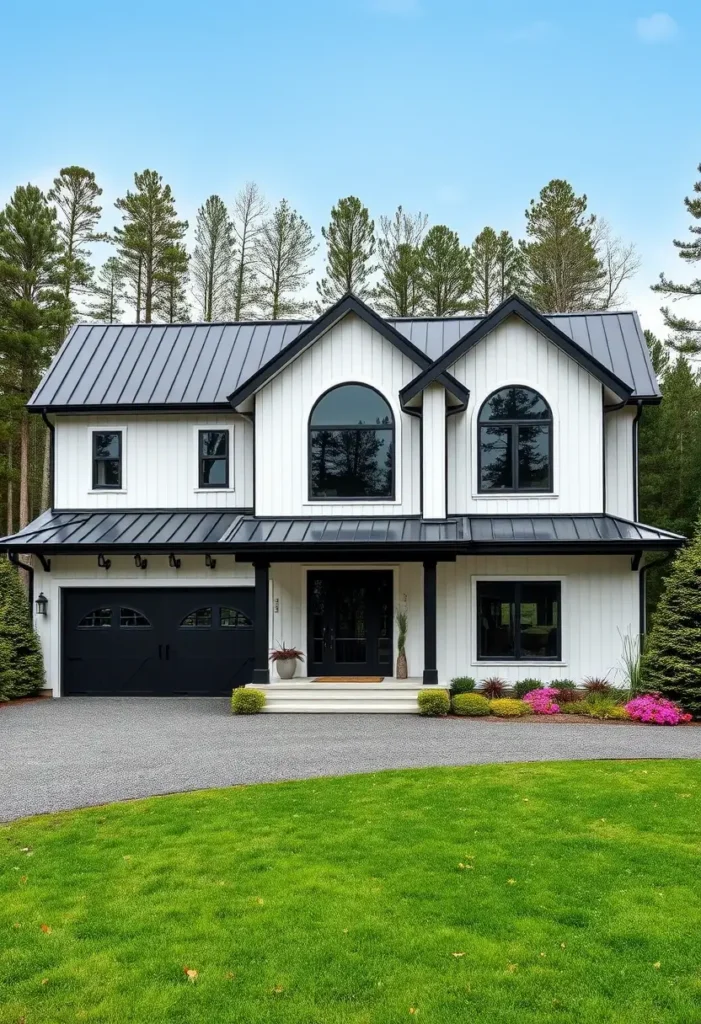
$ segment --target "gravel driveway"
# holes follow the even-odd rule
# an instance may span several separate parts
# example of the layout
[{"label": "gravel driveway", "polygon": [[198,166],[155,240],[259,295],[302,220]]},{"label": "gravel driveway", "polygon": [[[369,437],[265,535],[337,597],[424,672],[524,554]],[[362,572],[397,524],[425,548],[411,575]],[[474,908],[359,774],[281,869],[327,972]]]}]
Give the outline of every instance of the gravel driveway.
[{"label": "gravel driveway", "polygon": [[628,758],[701,758],[701,727],[677,728],[526,722],[481,723],[470,719],[427,719],[406,715],[290,715],[230,716],[227,699],[169,698],[73,698],[0,707],[0,820],[156,794],[213,787],[420,766],[571,759]]}]

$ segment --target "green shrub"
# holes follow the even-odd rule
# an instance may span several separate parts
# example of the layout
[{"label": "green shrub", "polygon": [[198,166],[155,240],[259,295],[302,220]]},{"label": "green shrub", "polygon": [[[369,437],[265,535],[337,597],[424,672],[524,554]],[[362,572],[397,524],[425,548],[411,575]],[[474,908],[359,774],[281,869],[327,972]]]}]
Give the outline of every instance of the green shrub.
[{"label": "green shrub", "polygon": [[249,688],[238,688],[233,690],[231,700],[231,706],[233,714],[244,715],[257,714],[262,710],[266,703],[266,694],[260,690]]},{"label": "green shrub", "polygon": [[27,595],[20,579],[18,570],[4,557],[0,557],[0,702],[33,695],[43,687],[45,681],[41,648],[30,618]]},{"label": "green shrub", "polygon": [[420,715],[434,717],[447,715],[450,710],[450,698],[448,692],[442,689],[424,690],[419,692],[417,698]]},{"label": "green shrub", "polygon": [[589,714],[593,717],[599,719],[604,719],[612,717],[612,712],[615,712],[617,708],[621,707],[616,698],[611,696],[596,695],[587,698],[586,703],[589,709]]},{"label": "green shrub", "polygon": [[572,702],[559,704],[561,713],[563,714],[591,716],[591,706],[585,699]]},{"label": "green shrub", "polygon": [[513,688],[514,697],[521,699],[528,693],[543,688],[543,683],[536,679],[525,679],[516,683]]},{"label": "green shrub", "polygon": [[615,705],[608,712],[605,717],[612,720],[630,720],[631,716],[623,705]]},{"label": "green shrub", "polygon": [[457,694],[468,693],[474,691],[476,686],[476,682],[474,678],[468,677],[457,677],[451,680],[451,694]]},{"label": "green shrub", "polygon": [[490,714],[490,702],[483,696],[479,694],[466,692],[456,694],[452,700],[452,710],[454,714],[461,716],[482,716]]},{"label": "green shrub", "polygon": [[490,701],[489,705],[491,713],[499,717],[520,717],[532,714],[532,710],[528,704],[521,700],[510,698],[498,698]]},{"label": "green shrub", "polygon": [[505,681],[498,677],[492,677],[483,681],[481,685],[481,693],[490,700],[501,698],[505,694],[506,685]]}]

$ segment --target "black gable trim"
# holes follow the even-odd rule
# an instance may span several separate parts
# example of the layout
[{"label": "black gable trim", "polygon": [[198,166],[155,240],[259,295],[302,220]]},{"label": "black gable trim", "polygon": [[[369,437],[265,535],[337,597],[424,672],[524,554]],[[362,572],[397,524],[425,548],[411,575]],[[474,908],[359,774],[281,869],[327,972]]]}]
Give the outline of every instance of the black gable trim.
[{"label": "black gable trim", "polygon": [[488,316],[460,339],[429,367],[416,376],[399,394],[403,405],[412,400],[451,365],[511,315],[517,315],[554,344],[600,381],[624,402],[631,398],[632,388],[624,382],[578,345],[520,297],[513,295],[507,299]]},{"label": "black gable trim", "polygon": [[[228,400],[234,408],[250,397],[306,348],[350,312],[354,313],[424,371],[429,370],[432,364],[431,359],[368,306],[354,295],[349,292],[332,306],[240,387],[228,396]],[[469,398],[469,390],[449,374],[439,371],[434,377],[462,404],[466,406]]]}]

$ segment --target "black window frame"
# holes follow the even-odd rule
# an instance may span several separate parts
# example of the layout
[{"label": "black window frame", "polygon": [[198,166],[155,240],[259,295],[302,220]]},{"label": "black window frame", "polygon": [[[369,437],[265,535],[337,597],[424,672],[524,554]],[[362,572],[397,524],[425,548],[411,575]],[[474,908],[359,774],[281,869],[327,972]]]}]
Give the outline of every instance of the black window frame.
[{"label": "black window frame", "polygon": [[[485,579],[476,581],[475,598],[476,649],[476,661],[497,664],[504,662],[515,663],[529,662],[548,663],[557,663],[562,661],[562,580],[505,580]],[[548,656],[538,656],[528,652],[524,653],[521,648],[520,614],[522,601],[521,596],[524,588],[531,589],[538,586],[549,587],[557,590],[558,621],[556,627],[556,653]],[[514,588],[510,602],[514,610],[514,656],[482,654],[482,634],[480,618],[482,596],[490,596],[484,594],[484,590],[509,587]]]},{"label": "black window frame", "polygon": [[[554,419],[551,406],[540,392],[528,385],[512,384],[496,389],[488,395],[480,407],[477,419],[477,492],[481,495],[501,495],[508,494],[527,495],[554,494]],[[534,426],[548,427],[548,486],[540,488],[518,486],[519,476],[519,428]],[[517,481],[515,486],[500,488],[482,486],[482,458],[483,454],[482,431],[490,426],[510,430],[511,436],[511,473],[512,481]],[[535,395],[542,401],[548,411],[548,417],[516,418],[506,418],[502,420],[482,420],[483,411],[490,401],[502,391],[507,391],[513,388],[519,388]]]},{"label": "black window frame", "polygon": [[[109,430],[92,430],[92,490],[123,490],[123,430]],[[98,456],[96,451],[97,445],[96,439],[99,435],[116,435],[118,442],[118,456]],[[98,480],[98,465],[104,462],[116,462],[118,467],[118,484],[101,484]]]},{"label": "black window frame", "polygon": [[[230,489],[230,468],[231,430],[227,427],[216,427],[198,429],[198,489],[205,490],[211,490]],[[226,442],[226,448],[225,455],[209,456],[203,454],[203,438],[205,434],[225,434]],[[215,483],[205,482],[203,470],[205,461],[225,461],[225,481],[221,483]]]},{"label": "black window frame", "polygon": [[[396,476],[397,460],[396,437],[396,421],[394,411],[386,396],[377,388],[362,381],[348,380],[326,389],[316,400],[310,410],[307,427],[307,448],[308,502],[337,503],[341,504],[352,502],[377,503],[394,502],[396,498]],[[392,455],[392,463],[391,486],[387,495],[375,496],[362,495],[352,496],[318,496],[313,493],[312,449],[312,432],[321,430],[347,431],[370,430],[389,431],[391,436],[390,442]],[[386,425],[332,424],[312,424],[315,411],[319,405],[330,393],[345,387],[360,387],[374,392],[385,404],[389,412],[391,423]]]}]

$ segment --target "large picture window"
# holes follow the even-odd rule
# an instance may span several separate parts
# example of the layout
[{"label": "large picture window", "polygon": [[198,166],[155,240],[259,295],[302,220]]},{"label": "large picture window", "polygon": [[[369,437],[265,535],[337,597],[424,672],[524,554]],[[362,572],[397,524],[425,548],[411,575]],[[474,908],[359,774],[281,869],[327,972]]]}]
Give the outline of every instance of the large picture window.
[{"label": "large picture window", "polygon": [[394,461],[395,431],[394,418],[389,404],[373,387],[357,384],[347,384],[333,388],[322,396],[312,410],[309,423],[309,454],[310,470],[309,497],[313,500],[342,499],[392,499],[394,495]]},{"label": "large picture window", "polygon": [[561,656],[561,582],[524,582],[480,581],[477,585],[477,660],[534,660],[559,660]]},{"label": "large picture window", "polygon": [[552,460],[552,442],[553,420],[549,404],[535,391],[527,387],[513,386],[496,391],[483,404],[479,414],[478,481],[480,493],[505,492],[553,492]]},{"label": "large picture window", "polygon": [[95,430],[92,434],[92,454],[93,462],[92,485],[94,490],[103,489],[122,489],[122,431],[116,431],[104,432]]}]

